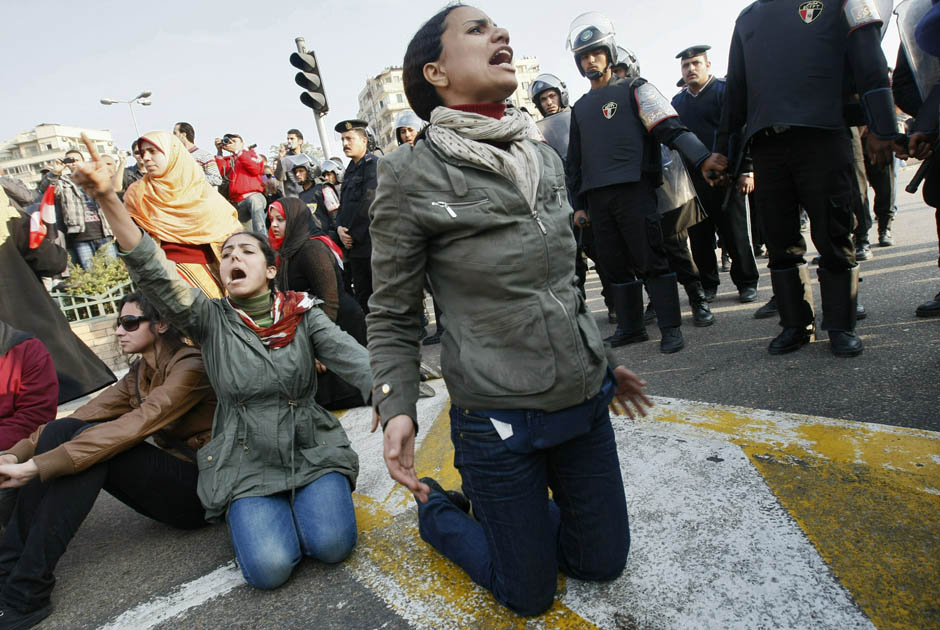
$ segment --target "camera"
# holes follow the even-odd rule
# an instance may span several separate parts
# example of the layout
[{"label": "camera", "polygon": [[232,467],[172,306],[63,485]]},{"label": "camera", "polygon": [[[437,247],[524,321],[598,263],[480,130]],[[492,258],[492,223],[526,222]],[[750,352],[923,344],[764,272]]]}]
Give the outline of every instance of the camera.
[{"label": "camera", "polygon": [[71,164],[76,162],[78,161],[74,158],[70,157],[66,157],[61,160],[63,164]]},{"label": "camera", "polygon": [[222,138],[220,143],[224,146],[230,144],[233,140],[232,136],[225,134]]}]

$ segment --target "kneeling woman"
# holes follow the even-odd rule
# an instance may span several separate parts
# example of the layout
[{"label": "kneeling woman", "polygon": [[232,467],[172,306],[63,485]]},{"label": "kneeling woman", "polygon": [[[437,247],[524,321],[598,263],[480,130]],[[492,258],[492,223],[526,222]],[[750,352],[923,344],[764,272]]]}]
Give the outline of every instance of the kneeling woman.
[{"label": "kneeling woman", "polygon": [[221,249],[220,275],[229,297],[215,300],[193,291],[174,273],[167,273],[163,252],[134,224],[106,179],[104,165],[90,141],[85,140],[92,158],[77,171],[76,180],[96,200],[107,216],[135,283],[173,324],[201,345],[207,373],[219,400],[211,440],[198,454],[199,475],[198,492],[210,520],[226,516],[239,566],[248,584],[261,588],[274,588],[286,581],[303,554],[331,564],[343,560],[356,544],[357,532],[351,493],[358,475],[358,458],[337,418],[315,403],[316,384],[315,359],[356,387],[366,400],[372,387],[366,349],[332,323],[312,298],[303,293],[273,291],[276,255],[262,235],[243,232],[228,237]]},{"label": "kneeling woman", "polygon": [[[54,568],[102,489],[145,516],[182,529],[196,528],[205,524],[204,512],[197,495],[196,450],[208,441],[216,403],[198,350],[183,343],[180,333],[164,320],[146,298],[137,293],[123,297],[115,333],[125,354],[140,354],[125,377],[67,418],[53,420],[0,456],[1,488],[21,487],[10,523],[0,541],[0,596],[4,625],[17,617],[28,628],[49,614]],[[158,447],[143,441],[151,436]]]},{"label": "kneeling woman", "polygon": [[[419,499],[419,534],[495,595],[496,599],[521,615],[537,615],[552,606],[558,568],[573,577],[590,580],[613,580],[625,566],[629,542],[625,494],[607,403],[642,405],[644,381],[607,358],[596,322],[575,285],[574,249],[562,162],[549,145],[529,140],[527,119],[502,104],[517,86],[508,33],[475,7],[450,6],[433,17],[414,36],[405,54],[403,79],[406,94],[414,112],[431,123],[413,148],[403,146],[379,162],[377,196],[370,210],[374,289],[367,318],[377,414],[384,420],[385,457],[391,476],[408,487]],[[463,490],[472,505],[473,517],[465,512],[466,500],[454,493],[444,493],[433,479],[417,480],[413,465],[422,295],[425,273],[447,318],[447,333],[442,340],[441,366],[452,399],[451,434]]]}]

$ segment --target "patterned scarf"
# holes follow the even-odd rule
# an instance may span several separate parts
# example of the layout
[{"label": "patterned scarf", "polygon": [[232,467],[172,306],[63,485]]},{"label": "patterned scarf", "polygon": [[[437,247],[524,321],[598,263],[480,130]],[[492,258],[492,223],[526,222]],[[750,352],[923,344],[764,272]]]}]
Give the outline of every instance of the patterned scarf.
[{"label": "patterned scarf", "polygon": [[258,335],[264,345],[270,348],[280,348],[290,344],[305,313],[317,304],[317,300],[306,293],[289,291],[285,293],[275,292],[272,311],[273,324],[267,327],[258,326],[252,318],[229,298],[229,303],[247,326]]},{"label": "patterned scarf", "polygon": [[[432,111],[430,125],[427,129],[427,136],[430,142],[447,157],[458,159],[493,172],[506,178],[518,188],[530,206],[534,208],[541,169],[535,144],[527,139],[530,131],[528,119],[516,109],[507,109],[501,119],[439,106]],[[508,147],[505,151],[489,143],[508,143]]]}]

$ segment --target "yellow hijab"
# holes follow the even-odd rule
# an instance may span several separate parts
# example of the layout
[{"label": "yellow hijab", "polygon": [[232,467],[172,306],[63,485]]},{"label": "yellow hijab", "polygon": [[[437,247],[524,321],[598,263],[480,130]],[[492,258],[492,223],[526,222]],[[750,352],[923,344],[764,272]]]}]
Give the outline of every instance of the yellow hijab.
[{"label": "yellow hijab", "polygon": [[203,171],[177,137],[165,131],[152,131],[139,138],[155,146],[167,157],[167,166],[163,173],[148,174],[127,188],[124,199],[128,212],[138,225],[160,241],[191,245],[213,245],[216,252],[228,236],[242,230],[235,208],[208,184]]},{"label": "yellow hijab", "polygon": [[12,219],[21,217],[20,213],[13,207],[6,194],[4,189],[0,186],[0,245],[6,242],[10,235],[8,227],[8,221]]}]

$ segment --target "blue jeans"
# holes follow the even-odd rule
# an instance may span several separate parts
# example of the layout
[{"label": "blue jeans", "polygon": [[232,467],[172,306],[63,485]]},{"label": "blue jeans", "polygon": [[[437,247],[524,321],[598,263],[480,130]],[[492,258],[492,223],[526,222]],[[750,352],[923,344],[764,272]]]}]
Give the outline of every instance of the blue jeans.
[{"label": "blue jeans", "polygon": [[112,258],[117,258],[117,253],[111,237],[108,237],[89,241],[74,242],[69,249],[73,262],[78,264],[85,270],[90,269],[92,258],[97,251],[103,247],[107,247],[106,254]]},{"label": "blue jeans", "polygon": [[[576,407],[549,414],[538,411],[487,412],[450,408],[451,432],[455,450],[455,464],[461,473],[463,493],[471,500],[474,518],[464,513],[440,493],[432,493],[426,504],[419,504],[419,531],[422,538],[467,572],[476,583],[492,591],[496,600],[522,616],[540,615],[553,604],[558,569],[577,579],[602,581],[616,578],[625,566],[630,541],[626,502],[615,441],[607,409],[610,387],[601,393]],[[496,416],[511,423],[514,434],[503,441],[489,418]],[[554,500],[548,498],[549,487]]]},{"label": "blue jeans", "polygon": [[350,554],[357,541],[357,528],[350,486],[347,478],[340,473],[330,472],[297,491],[292,506],[288,492],[270,496],[241,498],[232,502],[227,518],[237,561],[248,585],[263,589],[274,589],[286,581],[304,554],[326,563],[339,563]]},{"label": "blue jeans", "polygon": [[264,235],[266,234],[266,209],[267,203],[265,197],[262,193],[251,193],[236,205],[239,220],[245,229]]}]

